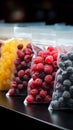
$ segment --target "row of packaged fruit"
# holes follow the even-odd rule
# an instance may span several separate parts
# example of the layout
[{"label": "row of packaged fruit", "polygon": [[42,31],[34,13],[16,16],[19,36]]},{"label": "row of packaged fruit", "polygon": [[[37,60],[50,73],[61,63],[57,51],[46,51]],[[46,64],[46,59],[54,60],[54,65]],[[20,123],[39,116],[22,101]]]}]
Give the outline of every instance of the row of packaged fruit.
[{"label": "row of packaged fruit", "polygon": [[57,110],[62,109],[73,109],[73,49],[72,44],[62,46],[62,45],[39,43],[39,42],[36,44],[29,40],[17,38],[18,39],[10,38],[12,39],[5,40],[1,40],[0,43],[0,91],[6,91],[6,95],[9,96],[23,96],[25,97],[24,102],[25,105],[31,103],[48,103],[49,105],[48,110],[51,109]]}]

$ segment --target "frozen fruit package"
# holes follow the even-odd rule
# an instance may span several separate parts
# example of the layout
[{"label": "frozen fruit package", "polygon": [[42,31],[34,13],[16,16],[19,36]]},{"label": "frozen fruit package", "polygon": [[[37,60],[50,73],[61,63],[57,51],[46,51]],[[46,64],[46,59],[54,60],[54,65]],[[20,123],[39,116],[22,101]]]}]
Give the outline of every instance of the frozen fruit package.
[{"label": "frozen fruit package", "polygon": [[32,45],[34,54],[32,59],[31,68],[31,79],[29,81],[27,91],[27,95],[24,101],[25,106],[26,105],[28,104],[39,103],[50,103],[52,95],[53,90],[53,86],[56,72],[58,68],[57,65],[57,57],[58,53],[55,42],[53,36],[53,34],[48,34],[50,35],[46,34],[42,33],[43,34],[34,33],[36,34],[32,35]]},{"label": "frozen fruit package", "polygon": [[1,55],[0,60],[0,91],[8,91],[10,87],[11,78],[13,65],[13,62],[15,58],[15,53],[14,55],[15,51],[16,45],[17,44],[15,40],[13,39],[15,38],[11,38],[7,40],[0,40],[1,45],[0,52],[0,57]]},{"label": "frozen fruit package", "polygon": [[48,110],[65,110],[69,109],[73,110],[73,43],[72,39],[68,39],[67,37],[67,40],[63,38],[62,40],[61,38],[60,45],[58,42],[58,54],[57,63],[58,69],[56,73],[55,79],[53,92],[52,97],[52,99],[49,106],[48,105]]},{"label": "frozen fruit package", "polygon": [[31,34],[24,33],[24,36],[23,33],[21,37],[18,36],[20,35],[17,35],[15,39],[17,44],[17,45],[16,49],[17,48],[15,52],[16,57],[14,61],[13,71],[11,81],[11,87],[7,93],[6,92],[7,97],[8,95],[11,96],[26,96],[27,94],[27,90],[28,82],[31,76],[30,73],[31,59],[32,61],[33,52],[31,43],[31,39],[29,38],[31,38]]}]

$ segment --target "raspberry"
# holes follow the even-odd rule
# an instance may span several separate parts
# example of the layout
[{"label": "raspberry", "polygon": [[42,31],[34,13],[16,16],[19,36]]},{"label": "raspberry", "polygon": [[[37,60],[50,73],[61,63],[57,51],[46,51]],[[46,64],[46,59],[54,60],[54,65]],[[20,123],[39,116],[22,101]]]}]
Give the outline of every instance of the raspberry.
[{"label": "raspberry", "polygon": [[53,46],[49,46],[48,48],[47,46],[47,50],[52,51],[54,50],[54,47]]},{"label": "raspberry", "polygon": [[32,95],[28,95],[26,98],[26,101],[29,103],[33,103],[34,101],[34,97]]},{"label": "raspberry", "polygon": [[10,88],[8,92],[10,96],[13,96],[15,93],[16,92],[14,88],[11,88],[11,90]]},{"label": "raspberry", "polygon": [[46,81],[44,82],[50,83],[52,80],[52,76],[50,75],[46,75],[44,79]]},{"label": "raspberry", "polygon": [[33,64],[32,67],[32,71],[35,71],[33,72],[37,71],[37,67],[36,64]]},{"label": "raspberry", "polygon": [[35,81],[33,80],[31,81],[30,81],[29,85],[31,89],[35,88]]},{"label": "raspberry", "polygon": [[36,96],[38,94],[38,90],[36,89],[32,89],[31,91],[30,89],[30,94],[34,96]]},{"label": "raspberry", "polygon": [[38,57],[39,56],[43,57],[43,51],[39,51],[38,53]]},{"label": "raspberry", "polygon": [[51,96],[47,95],[44,100],[46,103],[50,103],[51,101]]},{"label": "raspberry", "polygon": [[54,55],[53,53],[53,59],[56,60],[57,60],[58,56],[58,55],[57,51]]},{"label": "raspberry", "polygon": [[37,66],[37,71],[40,71],[38,72],[43,71],[44,67],[45,66],[41,63],[38,63]]},{"label": "raspberry", "polygon": [[18,75],[21,79],[23,77],[25,73],[24,70],[20,70],[18,73]]},{"label": "raspberry", "polygon": [[21,50],[23,48],[23,44],[20,44],[16,47]]},{"label": "raspberry", "polygon": [[52,73],[53,69],[52,65],[44,65],[44,72],[48,74],[51,73]]},{"label": "raspberry", "polygon": [[40,92],[40,96],[43,98],[45,98],[47,94],[47,91],[41,90]]},{"label": "raspberry", "polygon": [[39,63],[43,63],[43,58],[41,56],[37,56],[34,60],[35,65],[36,64]]},{"label": "raspberry", "polygon": [[37,79],[38,77],[39,79],[39,74],[40,73],[36,72],[33,74],[32,75],[33,80]]},{"label": "raspberry", "polygon": [[50,64],[54,63],[53,62],[53,56],[50,55],[45,58],[45,63]]},{"label": "raspberry", "polygon": [[39,88],[42,84],[42,80],[39,78],[38,77],[35,81],[35,86],[38,87],[39,85]]}]

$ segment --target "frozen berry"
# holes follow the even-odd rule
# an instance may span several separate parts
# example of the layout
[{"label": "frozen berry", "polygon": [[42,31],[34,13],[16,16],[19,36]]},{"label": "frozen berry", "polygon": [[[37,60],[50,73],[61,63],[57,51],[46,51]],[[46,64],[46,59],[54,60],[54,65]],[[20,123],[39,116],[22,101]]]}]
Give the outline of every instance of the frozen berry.
[{"label": "frozen berry", "polygon": [[46,81],[44,82],[50,83],[52,80],[52,76],[50,75],[46,75],[44,79]]},{"label": "frozen berry", "polygon": [[24,70],[20,70],[18,73],[18,75],[21,79],[23,77],[25,73]]},{"label": "frozen berry", "polygon": [[34,101],[34,97],[32,95],[28,95],[26,98],[26,101],[29,103],[33,103]]},{"label": "frozen berry", "polygon": [[69,99],[71,96],[69,92],[70,91],[64,91],[62,96],[63,96],[64,99]]},{"label": "frozen berry", "polygon": [[63,81],[63,85],[70,86],[71,86],[71,81],[68,79],[67,79]]},{"label": "frozen berry", "polygon": [[45,58],[45,63],[50,64],[54,63],[53,62],[53,56],[50,55]]},{"label": "frozen berry", "polygon": [[52,65],[44,65],[44,71],[47,75],[48,74],[52,73],[53,69]]},{"label": "frozen berry", "polygon": [[20,44],[16,47],[21,50],[23,48],[23,44]]}]

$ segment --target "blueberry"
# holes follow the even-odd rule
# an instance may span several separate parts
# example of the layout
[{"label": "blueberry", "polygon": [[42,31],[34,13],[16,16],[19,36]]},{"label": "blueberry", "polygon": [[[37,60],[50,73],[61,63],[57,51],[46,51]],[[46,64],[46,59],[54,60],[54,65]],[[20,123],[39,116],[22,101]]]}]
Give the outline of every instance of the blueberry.
[{"label": "blueberry", "polygon": [[58,93],[57,92],[53,92],[52,96],[52,100],[57,100],[58,98]]},{"label": "blueberry", "polygon": [[66,54],[61,54],[60,57],[61,60],[64,61],[68,59],[68,55]]},{"label": "blueberry", "polygon": [[59,107],[61,108],[65,107],[65,103],[63,97],[61,97],[58,99]]},{"label": "blueberry", "polygon": [[56,100],[52,101],[51,100],[51,105],[53,109],[59,109],[59,102]]},{"label": "blueberry", "polygon": [[58,64],[58,67],[64,70],[65,68],[65,64],[64,63],[60,61]]},{"label": "blueberry", "polygon": [[73,111],[73,99],[71,97],[68,101],[68,102],[69,109],[70,107]]},{"label": "blueberry", "polygon": [[63,81],[63,85],[67,86],[71,86],[71,81],[68,79],[67,79]]},{"label": "blueberry", "polygon": [[70,86],[69,90],[70,92],[72,98],[73,96],[73,86]]},{"label": "blueberry", "polygon": [[69,52],[68,54],[68,58],[71,60],[73,60],[73,52]]},{"label": "blueberry", "polygon": [[69,91],[64,91],[62,96],[63,96],[64,99],[69,99],[71,96]]},{"label": "blueberry", "polygon": [[62,80],[62,75],[58,74],[60,75],[57,75],[57,82],[62,83],[63,79]]},{"label": "blueberry", "polygon": [[65,68],[70,67],[68,66],[72,66],[72,62],[69,60],[65,60],[67,61],[64,61]]},{"label": "blueberry", "polygon": [[68,76],[67,71],[63,71],[62,74],[62,79],[64,80],[68,78]]},{"label": "blueberry", "polygon": [[66,69],[68,74],[72,74],[73,72],[73,67],[69,66],[71,67],[67,67],[67,69]]},{"label": "blueberry", "polygon": [[69,77],[70,81],[73,82],[73,75],[72,73]]}]

